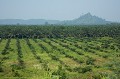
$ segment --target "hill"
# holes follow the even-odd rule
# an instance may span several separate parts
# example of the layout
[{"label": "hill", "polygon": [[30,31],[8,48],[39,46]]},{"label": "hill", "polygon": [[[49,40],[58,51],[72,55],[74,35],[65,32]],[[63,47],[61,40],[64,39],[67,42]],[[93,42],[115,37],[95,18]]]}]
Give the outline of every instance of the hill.
[{"label": "hill", "polygon": [[0,19],[0,24],[3,25],[16,24],[20,24],[24,25],[22,24],[31,25],[38,25],[51,24],[55,24],[59,25],[57,24],[64,25],[93,25],[104,24],[108,24],[113,22],[107,21],[104,19],[100,18],[96,16],[94,16],[89,13],[88,13],[84,15],[83,15],[76,19],[70,20],[61,21],[57,20],[52,20],[38,19],[31,19],[27,20],[17,19]]},{"label": "hill", "polygon": [[96,16],[94,16],[89,13],[88,13],[84,15],[83,15],[78,18],[73,20],[63,21],[59,24],[72,25],[90,25],[103,24],[107,24],[112,23],[110,21],[106,21],[105,19],[100,18]]},{"label": "hill", "polygon": [[31,19],[27,20],[17,19],[0,19],[0,24],[4,25],[7,24],[7,25],[12,24],[20,24],[24,25],[22,24],[31,25],[42,25],[46,23],[52,24],[56,24],[60,22],[57,20],[52,20],[38,19]]}]

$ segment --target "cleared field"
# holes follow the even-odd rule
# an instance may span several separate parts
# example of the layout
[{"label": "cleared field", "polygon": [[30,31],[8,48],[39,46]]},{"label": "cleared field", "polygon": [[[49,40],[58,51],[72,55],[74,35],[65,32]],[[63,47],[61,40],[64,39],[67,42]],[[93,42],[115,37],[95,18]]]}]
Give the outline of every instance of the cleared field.
[{"label": "cleared field", "polygon": [[0,78],[3,79],[119,79],[120,77],[120,45],[118,44],[118,40],[110,37],[106,37],[88,38],[78,38],[70,37],[68,38],[51,38],[31,39],[26,39],[28,38],[22,39],[1,39],[0,42]]}]

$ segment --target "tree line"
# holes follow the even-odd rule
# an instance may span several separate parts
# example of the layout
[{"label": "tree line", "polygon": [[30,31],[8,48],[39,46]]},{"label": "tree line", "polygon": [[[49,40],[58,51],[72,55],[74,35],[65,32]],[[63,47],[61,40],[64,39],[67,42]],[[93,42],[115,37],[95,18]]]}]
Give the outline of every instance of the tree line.
[{"label": "tree line", "polygon": [[102,37],[106,36],[113,37],[120,37],[120,24],[109,24],[107,25],[83,25],[71,26],[55,25],[0,25],[0,38],[46,38],[44,37],[51,38],[57,38],[72,37],[79,37],[77,38],[82,37]]}]

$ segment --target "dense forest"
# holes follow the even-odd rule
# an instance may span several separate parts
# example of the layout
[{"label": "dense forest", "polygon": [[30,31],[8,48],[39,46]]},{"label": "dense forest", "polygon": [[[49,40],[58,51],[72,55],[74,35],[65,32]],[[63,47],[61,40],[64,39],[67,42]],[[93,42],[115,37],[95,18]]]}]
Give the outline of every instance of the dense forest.
[{"label": "dense forest", "polygon": [[54,25],[0,25],[0,38],[45,38],[43,37],[52,38],[57,38],[72,37],[79,37],[77,38],[82,37],[102,37],[107,36],[115,38],[113,37],[119,37],[120,35],[120,24],[109,24],[107,25],[86,25],[74,26],[70,26]]}]

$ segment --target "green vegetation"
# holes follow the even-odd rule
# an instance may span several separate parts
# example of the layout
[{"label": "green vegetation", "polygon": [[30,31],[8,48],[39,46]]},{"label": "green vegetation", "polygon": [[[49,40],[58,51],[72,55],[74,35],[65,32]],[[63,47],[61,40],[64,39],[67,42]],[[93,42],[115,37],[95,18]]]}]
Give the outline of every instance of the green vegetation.
[{"label": "green vegetation", "polygon": [[55,25],[48,26],[38,26],[36,25],[32,26],[12,25],[8,25],[0,26],[0,79],[53,79],[119,79],[120,77],[120,40],[119,42],[120,34],[120,25],[114,24],[109,25],[87,26],[53,26]]},{"label": "green vegetation", "polygon": [[0,25],[0,38],[46,38],[44,37],[51,38],[58,38],[71,37],[75,37],[79,38],[84,37],[102,37],[106,36],[109,37],[107,36],[112,37],[116,37],[120,36],[120,24],[109,24],[107,25],[91,25],[75,26],[64,26],[48,25],[45,26],[43,25],[44,26],[40,25],[42,26],[36,25]]}]

